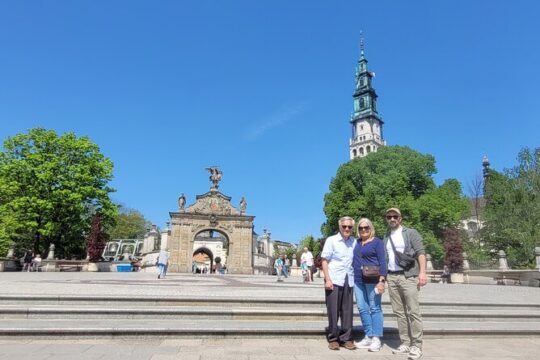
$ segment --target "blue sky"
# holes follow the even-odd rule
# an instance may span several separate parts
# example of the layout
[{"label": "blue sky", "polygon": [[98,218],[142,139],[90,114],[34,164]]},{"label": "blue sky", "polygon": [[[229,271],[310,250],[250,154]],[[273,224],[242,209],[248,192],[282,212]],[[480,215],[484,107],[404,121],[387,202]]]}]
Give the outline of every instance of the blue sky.
[{"label": "blue sky", "polygon": [[378,108],[385,121],[384,134],[388,145],[406,145],[437,158],[436,182],[457,177],[466,192],[471,180],[481,172],[482,156],[487,155],[496,170],[512,166],[521,147],[538,147],[540,84],[539,3],[535,1],[353,1],[291,0],[94,1],[14,1],[0,1],[0,140],[37,126],[90,137],[114,163],[114,200],[141,211],[148,219],[162,227],[177,207],[178,194],[185,193],[189,205],[210,188],[206,167],[217,164],[224,173],[220,188],[237,207],[241,197],[245,196],[258,233],[266,226],[277,240],[296,242],[308,233],[318,237],[324,220],[323,197],[339,165],[347,161],[355,66],[359,56],[359,33],[364,31],[369,68],[376,73],[374,84],[379,96]]}]

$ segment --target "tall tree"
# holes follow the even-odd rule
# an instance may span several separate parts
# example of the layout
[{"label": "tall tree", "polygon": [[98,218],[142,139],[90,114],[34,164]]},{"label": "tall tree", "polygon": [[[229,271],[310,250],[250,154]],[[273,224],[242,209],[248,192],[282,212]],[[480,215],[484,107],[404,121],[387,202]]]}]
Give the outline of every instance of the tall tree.
[{"label": "tall tree", "polygon": [[486,224],[482,230],[485,250],[493,252],[504,250],[507,255],[509,265],[516,268],[534,267],[534,247],[540,243],[540,232],[538,216],[540,212],[540,147],[533,150],[524,147],[518,155],[518,165],[501,173],[491,170],[486,184],[486,206],[484,214]]},{"label": "tall tree", "polygon": [[378,151],[362,158],[357,158],[342,165],[338,170],[330,185],[330,191],[325,196],[324,210],[328,220],[321,226],[323,235],[328,236],[338,231],[338,219],[343,216],[351,216],[356,219],[360,217],[367,217],[371,219],[380,237],[387,230],[384,219],[385,209],[398,206],[402,212],[405,224],[418,229],[424,238],[428,252],[436,259],[441,260],[444,254],[442,243],[443,231],[446,227],[457,224],[468,208],[468,202],[462,193],[460,183],[452,178],[437,188],[432,177],[436,171],[434,158],[430,155],[423,155],[407,147],[390,146],[378,148]]},{"label": "tall tree", "polygon": [[100,152],[98,146],[85,137],[78,137],[72,133],[66,133],[60,136],[51,130],[36,128],[24,134],[19,134],[5,140],[0,157],[0,245],[3,251],[14,244],[16,248],[31,248],[37,253],[44,253],[51,243],[55,244],[57,254],[61,257],[86,257],[85,235],[89,229],[92,216],[95,212],[100,212],[105,225],[110,226],[114,224],[117,214],[117,209],[110,199],[109,194],[114,191],[108,184],[112,178],[113,163]]},{"label": "tall tree", "polygon": [[119,214],[117,220],[116,225],[111,228],[110,235],[112,239],[142,239],[151,226],[151,222],[146,219],[142,213],[134,209],[132,209],[121,206],[119,209]]}]

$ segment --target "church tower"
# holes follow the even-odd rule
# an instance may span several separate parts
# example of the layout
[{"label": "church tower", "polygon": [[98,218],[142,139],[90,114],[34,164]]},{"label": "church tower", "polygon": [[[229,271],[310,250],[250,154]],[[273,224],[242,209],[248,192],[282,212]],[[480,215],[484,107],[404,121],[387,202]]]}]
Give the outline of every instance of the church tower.
[{"label": "church tower", "polygon": [[385,145],[382,129],[384,123],[377,110],[377,95],[375,89],[371,86],[375,73],[368,71],[367,62],[364,53],[364,42],[362,36],[360,46],[361,52],[356,71],[356,87],[353,94],[354,110],[350,121],[352,125],[352,136],[349,143],[350,157],[351,160],[357,157],[361,157],[365,156],[371,152],[376,152],[379,147]]}]

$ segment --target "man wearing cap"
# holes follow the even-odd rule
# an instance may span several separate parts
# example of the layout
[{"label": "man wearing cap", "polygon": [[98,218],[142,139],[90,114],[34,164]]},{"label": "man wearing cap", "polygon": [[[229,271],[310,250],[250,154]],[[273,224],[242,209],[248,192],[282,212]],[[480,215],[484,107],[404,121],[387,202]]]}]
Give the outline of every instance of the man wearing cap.
[{"label": "man wearing cap", "polygon": [[[397,349],[391,350],[395,354],[408,355],[408,360],[414,360],[422,358],[423,326],[419,303],[419,288],[427,284],[425,252],[421,235],[416,230],[401,225],[402,219],[401,211],[397,208],[391,208],[386,211],[386,220],[389,228],[384,238],[388,268],[387,282],[392,308],[396,316],[401,344]],[[396,251],[413,257],[415,260],[411,267],[405,268],[399,266],[395,255]]]},{"label": "man wearing cap", "polygon": [[[326,239],[321,255],[325,284],[325,293],[328,321],[327,337],[329,350],[339,350],[341,346],[349,350],[357,349],[352,340],[352,337],[354,274],[352,263],[353,263],[353,252],[355,240],[352,236],[352,231],[354,227],[354,220],[350,217],[341,217],[338,222],[340,232]],[[337,326],[339,319],[342,327]]]}]

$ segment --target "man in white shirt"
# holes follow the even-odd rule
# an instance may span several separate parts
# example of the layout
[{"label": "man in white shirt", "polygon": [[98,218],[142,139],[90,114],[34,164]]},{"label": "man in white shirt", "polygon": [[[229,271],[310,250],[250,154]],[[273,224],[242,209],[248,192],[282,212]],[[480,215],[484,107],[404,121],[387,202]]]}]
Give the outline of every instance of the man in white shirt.
[{"label": "man in white shirt", "polygon": [[[401,344],[398,348],[391,351],[395,354],[408,355],[409,360],[420,359],[423,355],[422,349],[423,341],[423,325],[419,303],[419,288],[427,284],[425,252],[421,235],[414,229],[401,226],[402,217],[399,208],[391,208],[386,211],[386,220],[389,228],[384,238],[385,247],[387,256],[388,272],[387,278],[388,290],[393,311],[396,316]],[[400,266],[396,256],[396,252],[410,256],[415,260],[408,265]]]},{"label": "man in white shirt", "polygon": [[166,248],[161,250],[158,256],[157,262],[159,274],[158,275],[158,279],[164,279],[166,275],[168,266],[169,264],[169,255],[168,248]]},{"label": "man in white shirt", "polygon": [[307,247],[304,247],[304,251],[301,256],[301,263],[306,263],[308,274],[307,279],[309,279],[313,281],[312,269],[313,263],[313,256],[312,254]]},{"label": "man in white shirt", "polygon": [[[321,255],[322,261],[322,269],[324,274],[325,284],[325,293],[328,321],[327,337],[329,350],[339,350],[341,345],[347,349],[352,350],[357,349],[351,338],[352,333],[353,309],[354,274],[352,264],[355,239],[351,236],[354,225],[354,220],[350,217],[342,217],[339,221],[339,233],[326,239]],[[337,327],[338,320],[340,320],[341,328]]]}]

